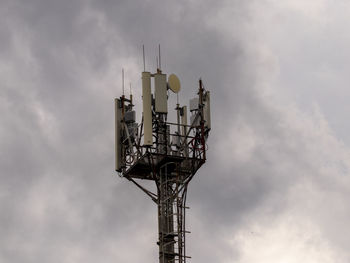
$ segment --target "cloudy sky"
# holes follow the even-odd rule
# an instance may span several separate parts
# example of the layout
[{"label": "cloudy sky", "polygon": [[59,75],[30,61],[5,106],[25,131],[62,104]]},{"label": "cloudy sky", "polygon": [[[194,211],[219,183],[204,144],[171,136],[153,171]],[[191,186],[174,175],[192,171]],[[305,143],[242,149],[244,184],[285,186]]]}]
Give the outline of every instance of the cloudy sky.
[{"label": "cloudy sky", "polygon": [[121,95],[121,68],[125,67],[127,83],[131,82],[136,103],[141,103],[140,79],[142,68],[142,43],[146,49],[147,70],[155,71],[157,44],[162,46],[162,69],[168,73],[176,73],[181,79],[180,103],[185,104],[196,92],[198,77],[212,93],[212,131],[209,141],[208,161],[191,182],[188,195],[188,204],[191,208],[187,216],[189,231],[187,250],[192,262],[253,263],[350,263],[350,205],[350,127],[349,116],[350,50],[350,1],[312,0],[151,1],[91,0],[0,0],[0,262],[22,263],[125,262],[157,262],[157,221],[156,207],[144,194],[114,172],[114,98]]}]

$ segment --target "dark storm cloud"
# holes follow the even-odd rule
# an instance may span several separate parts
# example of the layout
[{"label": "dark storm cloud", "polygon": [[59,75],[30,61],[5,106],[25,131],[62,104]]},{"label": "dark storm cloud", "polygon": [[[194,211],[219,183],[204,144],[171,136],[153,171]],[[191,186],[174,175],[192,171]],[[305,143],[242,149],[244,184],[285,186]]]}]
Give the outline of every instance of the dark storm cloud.
[{"label": "dark storm cloud", "polygon": [[[238,260],[244,253],[235,239],[242,232],[251,230],[255,217],[261,221],[260,230],[269,229],[269,222],[281,219],[294,208],[296,218],[313,218],[307,213],[303,214],[307,204],[298,206],[294,201],[302,197],[314,199],[325,186],[332,186],[327,190],[331,197],[327,207],[331,210],[341,181],[329,185],[329,175],[338,169],[337,158],[346,173],[349,166],[347,150],[333,137],[324,119],[317,114],[307,115],[288,105],[273,105],[265,86],[271,85],[278,69],[273,57],[265,52],[258,41],[253,42],[249,33],[254,24],[256,2],[234,1],[228,2],[196,1],[167,2],[139,1],[2,1],[1,8],[0,38],[2,45],[0,53],[1,105],[0,151],[1,187],[0,261],[5,262],[53,262],[100,261],[102,257],[105,262],[133,262],[157,259],[156,240],[156,208],[139,190],[113,174],[113,97],[121,94],[119,69],[126,66],[133,77],[141,70],[141,45],[146,44],[147,69],[154,70],[157,44],[162,44],[162,68],[169,73],[174,72],[180,76],[183,88],[180,100],[184,103],[195,94],[198,78],[202,76],[205,86],[212,92],[213,128],[209,143],[208,162],[194,179],[189,190],[189,225],[193,233],[189,238],[194,259],[204,262]],[[323,223],[315,220],[335,251],[345,251],[348,239],[338,239],[337,231],[330,230],[326,215]],[[336,213],[339,223],[345,222],[346,214]],[[310,206],[321,207],[316,200]],[[346,188],[341,190],[347,197]],[[303,194],[296,191],[299,186]],[[330,149],[331,154],[324,151]]]}]

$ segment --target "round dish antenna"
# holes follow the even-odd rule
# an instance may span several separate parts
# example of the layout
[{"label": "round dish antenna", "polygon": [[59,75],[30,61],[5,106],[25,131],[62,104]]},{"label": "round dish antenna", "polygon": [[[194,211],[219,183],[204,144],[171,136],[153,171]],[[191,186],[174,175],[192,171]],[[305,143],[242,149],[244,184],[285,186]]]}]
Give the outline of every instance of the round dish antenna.
[{"label": "round dish antenna", "polygon": [[171,89],[174,93],[178,93],[180,91],[181,87],[179,79],[175,74],[171,74],[168,78],[168,85],[169,89]]}]

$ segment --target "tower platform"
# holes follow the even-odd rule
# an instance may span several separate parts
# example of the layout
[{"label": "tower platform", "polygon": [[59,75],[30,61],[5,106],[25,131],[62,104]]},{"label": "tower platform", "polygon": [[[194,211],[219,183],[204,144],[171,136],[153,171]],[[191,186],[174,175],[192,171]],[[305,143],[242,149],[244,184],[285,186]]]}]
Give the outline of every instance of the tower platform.
[{"label": "tower platform", "polygon": [[[156,179],[156,175],[161,167],[167,163],[169,169],[168,173],[170,176],[176,177],[180,176],[184,179],[193,174],[205,163],[205,160],[197,158],[192,158],[181,156],[171,155],[167,155],[155,153],[146,153],[136,161],[124,172],[123,176],[132,178],[137,179],[154,180]],[[168,165],[172,163],[174,165]]]}]

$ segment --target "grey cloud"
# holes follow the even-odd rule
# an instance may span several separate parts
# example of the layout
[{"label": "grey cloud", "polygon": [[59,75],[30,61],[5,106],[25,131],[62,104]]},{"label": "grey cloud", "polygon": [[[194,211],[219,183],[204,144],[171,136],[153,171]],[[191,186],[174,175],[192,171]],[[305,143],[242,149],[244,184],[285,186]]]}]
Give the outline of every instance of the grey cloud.
[{"label": "grey cloud", "polygon": [[[326,126],[322,126],[322,118],[302,112],[289,105],[274,106],[265,94],[264,85],[272,85],[278,66],[261,52],[260,42],[247,44],[250,26],[254,27],[254,2],[248,4],[243,1],[221,2],[171,2],[159,4],[153,1],[29,1],[2,1],[3,11],[0,39],[5,39],[0,59],[1,93],[0,165],[2,170],[1,198],[0,259],[4,262],[37,262],[38,258],[46,262],[96,261],[102,258],[107,262],[129,262],[153,260],[157,257],[156,244],[156,208],[137,188],[113,174],[113,97],[116,93],[119,69],[128,61],[140,63],[139,68],[130,67],[137,72],[141,69],[141,45],[146,44],[148,67],[154,70],[156,47],[159,42],[162,46],[162,62],[165,71],[178,73],[184,86],[181,101],[186,102],[196,91],[197,79],[202,76],[213,97],[213,129],[209,142],[208,162],[194,179],[189,190],[189,226],[192,231],[189,242],[195,260],[206,262],[217,261],[221,262],[238,260],[245,255],[238,243],[232,247],[231,239],[254,224],[268,231],[270,226],[267,222],[281,220],[292,211],[297,219],[307,218],[320,228],[324,239],[330,242],[332,249],[346,255],[348,240],[340,237],[340,228],[334,229],[329,222],[330,217],[322,211],[322,205],[317,199],[327,187],[330,198],[327,207],[344,227],[348,212],[337,212],[335,199],[343,204],[348,189],[337,178],[333,184],[329,184],[331,174],[338,169],[337,158],[345,171],[349,168],[347,151]],[[321,218],[315,218],[305,210],[313,207]],[[227,9],[232,10],[233,17],[224,17]],[[331,163],[326,169],[321,165],[326,159]],[[312,200],[304,204],[302,198]]]}]

